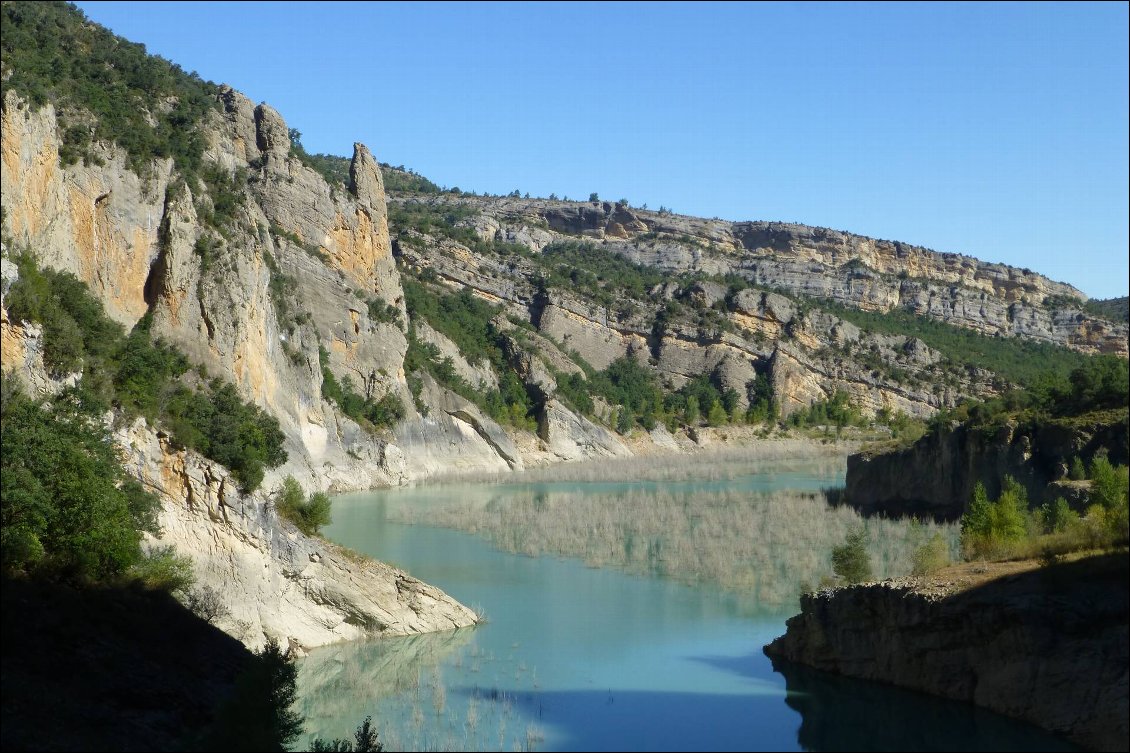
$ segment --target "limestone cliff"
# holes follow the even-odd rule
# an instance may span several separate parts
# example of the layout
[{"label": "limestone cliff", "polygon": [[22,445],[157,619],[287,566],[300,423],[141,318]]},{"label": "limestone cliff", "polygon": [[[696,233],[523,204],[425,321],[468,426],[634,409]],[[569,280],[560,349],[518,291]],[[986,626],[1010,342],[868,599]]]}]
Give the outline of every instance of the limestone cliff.
[{"label": "limestone cliff", "polygon": [[1032,571],[1018,565],[999,565],[1009,573],[987,582],[967,565],[926,581],[908,579],[847,587],[802,596],[800,614],[789,620],[786,634],[766,646],[765,651],[774,661],[800,662],[820,670],[889,683],[987,707],[1002,714],[1026,720],[1094,750],[1124,750],[1127,742],[1128,664],[1128,572],[1125,552]]},{"label": "limestone cliff", "polygon": [[[119,427],[113,435],[125,469],[160,499],[159,536],[150,539],[150,546],[173,545],[179,555],[191,557],[197,588],[210,588],[221,595],[228,612],[217,625],[252,648],[262,647],[268,637],[278,639],[293,653],[334,642],[376,635],[407,635],[476,625],[476,615],[441,591],[397,569],[304,534],[280,517],[265,492],[242,493],[228,470],[194,452],[174,447],[164,432],[153,430],[140,418],[130,425]],[[1,304],[0,331],[4,341],[3,366],[36,394],[47,396],[79,381],[79,373],[53,380],[43,367],[41,327],[12,322]],[[12,265],[5,265],[4,293],[17,275]]]},{"label": "limestone cliff", "polygon": [[[469,289],[482,299],[502,307],[507,316],[532,322],[539,336],[528,336],[525,372],[577,371],[569,353],[574,352],[595,369],[603,369],[617,359],[629,355],[653,366],[663,382],[676,389],[698,375],[717,373],[723,386],[737,390],[741,407],[747,406],[747,384],[761,374],[769,378],[784,415],[843,391],[866,416],[882,410],[925,416],[970,394],[991,394],[994,389],[993,375],[985,371],[946,372],[940,355],[914,337],[870,333],[823,310],[799,310],[791,299],[776,293],[746,288],[733,297],[725,316],[718,309],[727,291],[720,286],[698,284],[684,291],[672,282],[670,288],[611,308],[586,299],[582,291],[544,290],[539,283],[545,269],[533,261],[479,254],[452,239],[408,229],[400,232],[393,249],[407,268],[429,275],[453,290]],[[656,327],[666,305],[679,295],[690,312]],[[532,378],[550,397],[556,389],[541,377]],[[474,220],[481,224],[488,216],[485,212]],[[502,237],[520,237],[516,230]]]},{"label": "limestone cliff", "polygon": [[482,234],[505,242],[522,242],[537,250],[562,237],[583,237],[631,260],[674,271],[700,271],[720,275],[731,273],[759,285],[875,311],[902,309],[989,334],[1030,337],[1090,352],[1128,353],[1127,325],[1091,315],[1080,308],[1087,296],[1071,286],[1050,280],[1030,270],[989,263],[960,254],[942,253],[895,241],[879,240],[831,229],[779,222],[731,222],[643,210],[606,202],[567,202],[538,199],[459,197],[406,198],[405,200],[466,204],[482,213],[473,226]]},{"label": "limestone cliff", "polygon": [[[281,113],[223,85],[209,88],[200,122],[188,126],[204,143],[196,162],[129,152],[111,142],[94,142],[78,161],[59,159],[67,147],[67,125],[90,120],[71,102],[33,106],[10,87],[5,95],[0,149],[4,235],[43,266],[71,271],[95,293],[112,318],[129,328],[148,315],[151,334],[175,346],[210,376],[222,378],[278,419],[286,439],[287,464],[266,476],[265,490],[292,473],[308,488],[339,491],[410,483],[442,474],[520,469],[533,464],[628,454],[632,445],[607,428],[616,408],[596,398],[583,415],[566,400],[557,381],[587,377],[625,355],[647,365],[671,391],[706,373],[747,407],[750,385],[767,378],[785,415],[844,391],[865,416],[884,411],[926,416],[965,397],[999,390],[995,375],[975,368],[946,370],[943,356],[915,337],[871,333],[811,304],[808,294],[875,311],[900,307],[986,332],[1033,337],[1086,350],[1126,351],[1126,326],[1043,306],[1048,300],[1078,297],[1078,291],[1029,272],[827,230],[771,223],[730,223],[642,211],[623,205],[456,196],[398,197],[394,209],[413,204],[440,212],[459,209],[457,238],[406,225],[391,231],[384,176],[369,147],[354,143],[345,178],[334,179],[295,143]],[[474,390],[496,390],[504,377],[425,322],[409,320],[402,271],[434,275],[435,285],[464,290],[502,309],[492,323],[504,336],[504,359],[534,403],[531,414],[505,429],[479,407],[422,373],[405,373],[411,336],[432,346]],[[587,297],[584,287],[547,289],[536,256],[556,241],[581,238],[598,243],[598,251],[669,273],[694,271],[716,276],[685,285],[665,279],[642,295],[609,301]],[[3,368],[15,368],[40,393],[53,392],[73,376],[50,380],[43,371],[37,329],[2,313]],[[134,469],[170,500],[188,499],[187,482],[162,470],[178,463],[158,439],[138,437]],[[394,396],[404,407],[404,417],[379,429],[324,397],[329,375],[371,402]],[[302,606],[289,628],[302,644],[351,632],[342,621]],[[307,572],[286,554],[271,516],[252,537],[269,570]],[[193,539],[202,535],[174,505],[167,526],[219,571],[226,555]],[[282,573],[258,584],[247,571],[243,588],[256,599],[279,596],[294,579]],[[474,239],[517,246],[510,256],[484,251]],[[687,447],[662,431],[641,440],[670,448]],[[269,631],[275,617],[247,613],[238,618]],[[721,281],[727,274],[753,284],[733,293]],[[266,504],[232,497],[216,510]],[[390,612],[377,622],[411,626]],[[206,488],[218,476],[215,468],[200,476]],[[261,513],[245,510],[240,520],[260,520]],[[153,102],[153,113],[176,105]]]}]

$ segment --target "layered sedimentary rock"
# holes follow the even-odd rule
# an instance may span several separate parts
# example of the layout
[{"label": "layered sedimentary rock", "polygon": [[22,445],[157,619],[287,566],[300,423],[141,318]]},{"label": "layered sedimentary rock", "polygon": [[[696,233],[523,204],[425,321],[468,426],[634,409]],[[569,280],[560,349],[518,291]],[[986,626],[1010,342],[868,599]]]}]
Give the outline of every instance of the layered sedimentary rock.
[{"label": "layered sedimentary rock", "polygon": [[[404,264],[433,276],[453,290],[468,289],[485,301],[502,307],[505,314],[530,321],[537,329],[537,344],[526,347],[535,360],[559,372],[577,371],[568,354],[574,352],[595,369],[603,369],[619,358],[630,357],[654,368],[662,382],[675,390],[696,376],[716,373],[722,386],[736,390],[741,408],[747,407],[748,384],[759,375],[769,377],[783,416],[844,391],[865,416],[884,410],[923,416],[955,403],[965,395],[992,393],[992,375],[987,372],[952,373],[942,384],[942,357],[915,337],[863,333],[858,327],[820,310],[798,311],[790,299],[774,292],[746,289],[734,296],[733,309],[725,315],[729,327],[706,327],[683,320],[671,321],[660,328],[655,325],[666,299],[665,293],[611,307],[594,304],[578,292],[539,289],[540,267],[529,261],[478,255],[452,240],[410,231],[402,232],[396,248]],[[724,291],[704,289],[690,292],[693,301],[697,294],[705,311],[724,295]],[[872,368],[877,361],[884,371]]]},{"label": "layered sedimentary rock", "polygon": [[1053,281],[1029,270],[985,262],[962,254],[943,253],[900,242],[875,239],[826,228],[776,222],[732,222],[648,211],[606,202],[583,203],[514,198],[444,197],[425,201],[469,205],[483,213],[473,224],[484,236],[493,233],[493,240],[531,239],[530,247],[538,250],[554,240],[581,237],[634,261],[673,271],[736,275],[759,285],[875,311],[901,309],[988,334],[1027,337],[1091,352],[1128,354],[1128,326],[1091,315],[1080,308],[1087,296],[1070,285]]}]

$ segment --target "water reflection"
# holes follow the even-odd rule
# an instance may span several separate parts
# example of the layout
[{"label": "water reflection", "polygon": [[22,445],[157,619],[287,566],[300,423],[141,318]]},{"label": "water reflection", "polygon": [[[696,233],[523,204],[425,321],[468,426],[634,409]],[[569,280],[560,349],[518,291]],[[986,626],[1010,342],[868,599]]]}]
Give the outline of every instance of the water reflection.
[{"label": "water reflection", "polygon": [[299,684],[302,689],[303,709],[308,718],[307,731],[310,735],[330,739],[344,736],[352,727],[344,728],[328,720],[353,719],[357,723],[376,709],[379,699],[414,693],[431,678],[428,673],[471,640],[473,628],[458,630],[397,638],[364,640],[330,646],[316,651],[299,663]]},{"label": "water reflection", "polygon": [[829,507],[823,492],[774,488],[775,483],[811,487],[827,477],[770,474],[765,478],[728,483],[739,488],[711,483],[685,483],[660,486],[632,482],[564,483],[486,487],[448,487],[413,490],[387,501],[387,518],[398,523],[435,525],[476,533],[504,551],[531,556],[560,555],[579,558],[591,567],[615,567],[636,574],[669,578],[692,585],[709,584],[720,586],[739,596],[748,614],[795,605],[799,593],[831,575],[829,554],[852,530],[867,528],[873,571],[878,579],[909,574],[915,549],[939,531],[955,550],[959,533],[956,524],[940,525],[929,522],[919,526],[877,517],[865,520],[850,507]]},{"label": "water reflection", "polygon": [[806,750],[833,751],[869,750],[886,751],[946,751],[969,750],[1022,751],[1029,750],[1068,751],[1081,749],[1034,727],[974,706],[910,691],[892,692],[891,686],[843,677],[777,659],[772,667],[784,677],[788,693],[786,704],[800,713],[802,719],[796,741]]},{"label": "water reflection", "polygon": [[[763,468],[760,477],[742,476],[737,465],[718,466],[719,480],[655,483],[600,479],[590,483],[544,480],[534,484],[429,487],[337,498],[328,537],[364,553],[396,563],[487,614],[488,624],[454,633],[339,645],[315,651],[299,665],[300,712],[306,715],[311,733],[327,738],[347,736],[370,713],[388,749],[559,750],[711,749],[780,750],[839,745],[834,730],[818,737],[809,728],[822,729],[827,710],[855,692],[828,688],[806,691],[821,694],[817,707],[786,695],[785,681],[758,649],[783,632],[801,582],[828,573],[828,553],[849,526],[863,524],[847,510],[829,510],[817,490],[842,480],[842,462],[806,471],[793,463],[784,470]],[[910,527],[876,519],[869,521],[877,569],[894,568]],[[879,711],[866,717],[895,724],[881,709],[898,707],[901,690],[882,688],[872,702]],[[848,747],[874,748],[865,733],[847,732]],[[975,748],[984,725],[974,725],[968,747]],[[877,728],[871,742],[886,744],[888,732]],[[527,554],[573,554],[569,559]],[[692,572],[694,586],[679,581]]]}]

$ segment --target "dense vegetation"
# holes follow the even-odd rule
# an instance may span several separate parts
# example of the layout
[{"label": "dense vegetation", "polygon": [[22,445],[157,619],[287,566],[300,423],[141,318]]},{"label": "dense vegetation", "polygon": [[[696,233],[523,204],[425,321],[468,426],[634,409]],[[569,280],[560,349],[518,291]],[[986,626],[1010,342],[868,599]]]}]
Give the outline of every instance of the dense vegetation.
[{"label": "dense vegetation", "polygon": [[788,424],[792,426],[835,426],[838,430],[851,425],[862,426],[866,423],[858,409],[851,404],[849,395],[842,391],[837,391],[833,396],[822,401],[818,401],[807,407],[799,409],[788,416]]},{"label": "dense vegetation", "polygon": [[388,220],[391,234],[399,235],[401,243],[414,243],[413,239],[405,234],[406,229],[438,237],[447,238],[462,244],[480,253],[495,253],[494,244],[481,240],[472,228],[462,223],[478,215],[478,211],[471,207],[457,204],[435,206],[427,204],[411,202],[393,202],[388,205]]},{"label": "dense vegetation", "polygon": [[185,73],[178,65],[147,53],[145,47],[116,36],[103,27],[89,22],[81,11],[66,2],[4,3],[1,9],[3,27],[0,92],[15,91],[35,106],[53,103],[58,114],[63,144],[59,154],[63,164],[96,159],[91,147],[97,140],[115,143],[128,153],[132,168],[141,171],[154,158],[171,156],[182,175],[193,175],[200,169],[205,144],[199,125],[206,112],[217,106],[213,96],[217,88],[194,73]]},{"label": "dense vegetation", "polygon": [[[1071,461],[1068,478],[1079,481],[1088,480],[1085,504],[1077,510],[1061,497],[1031,511],[1025,487],[1006,476],[998,499],[990,500],[983,485],[978,484],[962,521],[963,547],[969,556],[985,557],[1030,556],[1044,551],[1052,556],[1069,550],[1125,544],[1129,535],[1128,491],[1130,480],[1127,466],[1114,464],[1101,448],[1091,460],[1088,469],[1078,456]],[[1120,411],[1124,416],[1130,403],[1130,364],[1114,355],[1090,358],[1064,378],[1048,375],[1029,390],[1015,390],[993,400],[966,403],[953,410],[939,413],[932,422],[935,431],[957,420],[972,428],[993,432],[1006,421],[1036,424],[1051,421],[1079,420]]]},{"label": "dense vegetation", "polygon": [[234,386],[215,379],[207,382],[191,371],[185,357],[170,346],[150,337],[148,316],[142,318],[128,337],[104,312],[102,305],[71,273],[37,269],[29,255],[16,257],[20,275],[5,300],[14,321],[41,323],[45,366],[55,377],[81,371],[82,379],[64,394],[90,416],[115,406],[126,417],[139,415],[170,430],[175,443],[192,449],[228,467],[245,491],[257,489],[266,469],[285,462],[284,438],[277,420],[255,405],[242,400]]},{"label": "dense vegetation", "polygon": [[141,532],[155,533],[158,500],[125,474],[118,455],[98,415],[70,394],[48,402],[25,396],[11,376],[2,380],[0,408],[3,453],[0,459],[0,491],[2,556],[5,571],[42,572],[86,580],[105,580],[122,574],[142,560]]},{"label": "dense vegetation", "polygon": [[1077,550],[1124,546],[1130,536],[1130,514],[1127,509],[1130,492],[1130,470],[1126,465],[1115,466],[1102,454],[1091,462],[1086,507],[1081,511],[1074,509],[1062,496],[1035,509],[1030,509],[1027,494],[1023,486],[1010,477],[1005,477],[1001,493],[996,500],[991,500],[982,484],[978,483],[968,509],[961,519],[963,550],[969,558],[1013,558],[1039,556],[1052,561],[1061,554]]},{"label": "dense vegetation", "polygon": [[955,421],[977,427],[999,426],[1006,418],[1034,420],[1080,416],[1093,412],[1120,409],[1125,410],[1130,400],[1130,371],[1127,360],[1111,355],[1086,358],[1066,376],[1048,372],[1035,379],[1029,388],[1009,390],[998,397],[982,400],[969,400],[952,409],[940,411],[931,419],[930,425],[935,431]]},{"label": "dense vegetation", "polygon": [[421,193],[434,194],[444,192],[441,188],[433,182],[410,168],[405,168],[403,164],[395,167],[384,163],[380,163],[384,185],[387,192],[400,194],[405,193]]},{"label": "dense vegetation", "polygon": [[541,266],[545,287],[564,290],[610,308],[621,308],[626,298],[635,300],[646,299],[655,286],[678,280],[675,276],[653,267],[635,263],[619,255],[599,248],[590,242],[574,241],[557,241],[546,246],[534,260]]},{"label": "dense vegetation", "polygon": [[1098,317],[1102,317],[1114,322],[1130,323],[1130,297],[1123,296],[1118,298],[1104,299],[1091,299],[1085,302],[1082,307],[1084,311]]},{"label": "dense vegetation", "polygon": [[832,563],[834,573],[849,584],[857,584],[871,579],[872,571],[867,546],[868,535],[865,529],[851,532],[847,535],[843,544],[832,549]]}]

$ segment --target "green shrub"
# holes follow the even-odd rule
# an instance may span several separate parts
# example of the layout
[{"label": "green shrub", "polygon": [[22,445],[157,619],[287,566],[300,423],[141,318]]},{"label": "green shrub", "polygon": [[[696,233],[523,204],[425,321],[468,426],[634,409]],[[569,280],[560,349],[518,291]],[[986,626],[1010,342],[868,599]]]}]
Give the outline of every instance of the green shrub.
[{"label": "green shrub", "polygon": [[295,524],[306,535],[317,535],[320,529],[332,522],[332,502],[324,492],[313,492],[307,500],[300,484],[289,474],[276,494],[276,510],[281,516]]},{"label": "green shrub", "polygon": [[329,368],[329,355],[323,346],[319,346],[319,358],[321,365],[323,378],[321,392],[323,398],[335,404],[348,416],[365,428],[375,430],[393,426],[407,414],[403,402],[397,394],[390,392],[378,400],[364,397],[355,390],[350,379],[346,376],[339,382]]},{"label": "green shrub", "polygon": [[1084,465],[1080,457],[1077,456],[1072,459],[1068,476],[1070,480],[1086,480],[1086,475]]},{"label": "green shrub", "polygon": [[12,286],[6,299],[9,314],[14,320],[39,323],[43,326],[44,362],[50,372],[57,375],[80,371],[110,357],[119,345],[123,334],[121,326],[106,316],[102,305],[73,274],[49,269],[39,269],[29,254],[15,254],[19,278]]},{"label": "green shrub", "polygon": [[233,385],[215,379],[210,382],[208,392],[195,392],[183,387],[176,388],[166,402],[165,421],[172,430],[174,443],[195,449],[205,456],[227,467],[246,493],[258,488],[267,469],[279,466],[288,458],[283,446],[285,439],[277,419],[257,406],[243,401]]},{"label": "green shrub", "polygon": [[832,425],[841,428],[851,425],[860,425],[864,423],[861,414],[851,401],[849,396],[846,392],[838,390],[832,397],[796,411],[789,415],[788,422],[791,426],[825,426]]},{"label": "green shrub", "polygon": [[1091,483],[1089,503],[1102,507],[1109,531],[1115,541],[1126,541],[1128,533],[1128,499],[1130,495],[1130,469],[1126,466],[1113,466],[1104,455],[1096,455],[1092,462],[1090,475]]},{"label": "green shrub", "polygon": [[961,520],[962,533],[961,538],[963,548],[970,557],[993,557],[1008,556],[1015,545],[1025,540],[1028,535],[1027,494],[1023,487],[1010,476],[1005,476],[1002,491],[996,502],[990,500],[984,487],[980,482],[976,483],[972,500]]},{"label": "green shrub", "polygon": [[724,425],[728,420],[728,416],[720,400],[715,400],[711,406],[707,416],[707,423],[713,427],[718,427]]},{"label": "green shrub", "polygon": [[633,358],[625,356],[612,362],[606,369],[593,375],[589,382],[591,392],[602,397],[611,404],[620,406],[617,430],[623,434],[637,421],[647,430],[653,428],[658,417],[664,416],[665,396],[653,372]]},{"label": "green shrub", "polygon": [[863,529],[848,534],[843,545],[833,548],[832,555],[833,572],[850,584],[857,584],[872,579],[872,570],[869,555],[867,549],[867,532]]},{"label": "green shrub", "polygon": [[942,533],[935,533],[929,540],[917,547],[913,555],[912,574],[918,576],[929,575],[948,566],[951,562],[948,545]]},{"label": "green shrub", "polygon": [[370,299],[367,303],[368,312],[371,320],[380,323],[387,323],[394,324],[399,326],[401,322],[401,313],[399,308],[392,304],[389,304],[379,299]]},{"label": "green shrub", "polygon": [[153,423],[163,411],[165,402],[173,388],[174,380],[188,370],[189,363],[182,353],[160,341],[151,342],[148,328],[150,315],[146,314],[126,339],[117,356],[117,368],[113,380],[117,401],[129,413],[143,415]]},{"label": "green shrub", "polygon": [[172,592],[187,592],[195,582],[191,558],[187,556],[178,556],[173,546],[169,545],[155,548],[145,553],[131,568],[129,572],[130,576],[150,589]]}]

